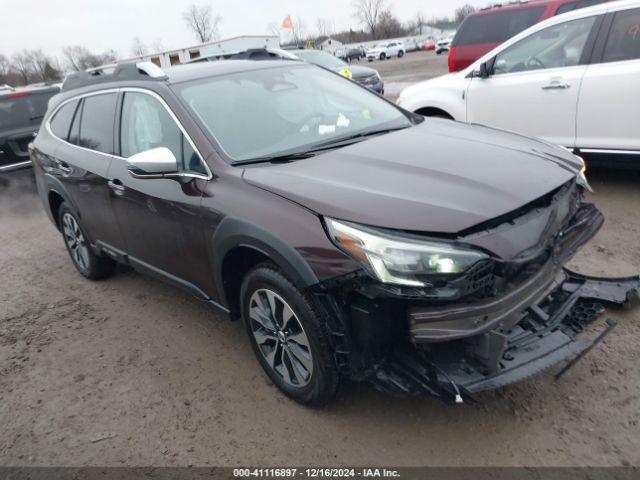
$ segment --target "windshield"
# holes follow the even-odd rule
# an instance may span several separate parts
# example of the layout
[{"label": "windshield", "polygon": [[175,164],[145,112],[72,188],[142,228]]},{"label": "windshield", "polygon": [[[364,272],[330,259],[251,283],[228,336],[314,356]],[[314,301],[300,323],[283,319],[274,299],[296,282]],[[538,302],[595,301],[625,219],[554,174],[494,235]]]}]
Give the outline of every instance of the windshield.
[{"label": "windshield", "polygon": [[295,55],[301,59],[328,69],[340,69],[348,67],[346,63],[332,55],[324,52],[313,50],[303,50],[295,52]]},{"label": "windshield", "polygon": [[371,131],[400,128],[412,125],[406,116],[391,104],[365,89],[340,76],[313,66],[300,65],[248,71],[184,83],[175,87],[180,97],[209,134],[222,148],[232,162],[279,155],[288,152],[301,152],[332,141]]}]

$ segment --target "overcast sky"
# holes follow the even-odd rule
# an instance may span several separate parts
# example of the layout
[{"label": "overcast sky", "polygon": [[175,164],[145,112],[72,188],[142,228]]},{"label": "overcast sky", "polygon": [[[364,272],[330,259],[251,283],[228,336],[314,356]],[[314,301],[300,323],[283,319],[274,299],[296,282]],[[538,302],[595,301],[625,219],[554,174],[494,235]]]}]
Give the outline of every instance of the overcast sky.
[{"label": "overcast sky", "polygon": [[[2,11],[2,26],[0,30],[0,53],[8,55],[24,48],[31,49],[42,48],[47,54],[59,55],[63,46],[80,44],[97,53],[112,48],[125,57],[130,55],[134,37],[138,36],[147,45],[162,45],[165,49],[178,48],[197,43],[182,21],[182,13],[194,0],[16,0],[9,3]],[[303,19],[308,32],[315,33],[316,18],[321,17],[331,19],[338,31],[359,26],[353,15],[352,0],[236,0],[196,0],[195,4],[208,3],[223,19],[220,30],[222,38],[245,34],[265,34],[269,23],[280,23],[288,13],[295,19],[299,17]],[[483,7],[491,0],[386,0],[394,13],[403,21],[413,19],[417,11],[422,11],[427,19],[436,16],[451,15],[456,8],[466,3]]]}]

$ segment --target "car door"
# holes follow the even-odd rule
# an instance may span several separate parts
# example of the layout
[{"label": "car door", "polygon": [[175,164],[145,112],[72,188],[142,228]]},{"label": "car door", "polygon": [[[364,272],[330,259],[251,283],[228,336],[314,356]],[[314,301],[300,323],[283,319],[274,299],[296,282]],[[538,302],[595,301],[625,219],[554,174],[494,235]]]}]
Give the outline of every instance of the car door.
[{"label": "car door", "polygon": [[583,81],[577,115],[577,146],[582,149],[628,150],[636,154],[640,154],[640,137],[638,127],[638,119],[640,92],[640,7],[611,13],[603,26],[592,63],[587,70]]},{"label": "car door", "polygon": [[588,44],[594,38],[598,17],[590,16],[557,24],[536,32],[500,51],[490,62],[488,78],[474,77],[467,88],[467,118],[469,122],[489,125],[543,138],[554,143],[568,147],[574,146],[576,131],[576,112],[581,83],[586,67]]},{"label": "car door", "polygon": [[111,163],[114,158],[114,127],[117,93],[112,91],[87,95],[81,99],[72,100],[62,105],[52,118],[50,125],[50,132],[60,140],[48,172],[58,180],[73,203],[92,242],[111,245],[116,248],[124,248],[124,240],[117,223],[109,199],[109,190],[107,184],[107,174]]},{"label": "car door", "polygon": [[[202,294],[197,285],[205,285],[207,278],[212,278],[206,267],[208,258],[202,228],[200,204],[203,189],[211,175],[201,157],[167,105],[158,95],[146,90],[127,90],[122,93],[120,104],[120,119],[118,127],[119,157],[112,162],[108,175],[112,191],[111,201],[126,241],[126,251],[132,264],[138,268],[192,290],[197,294]],[[134,178],[128,170],[126,158],[157,147],[167,147],[178,160],[180,178]]]}]

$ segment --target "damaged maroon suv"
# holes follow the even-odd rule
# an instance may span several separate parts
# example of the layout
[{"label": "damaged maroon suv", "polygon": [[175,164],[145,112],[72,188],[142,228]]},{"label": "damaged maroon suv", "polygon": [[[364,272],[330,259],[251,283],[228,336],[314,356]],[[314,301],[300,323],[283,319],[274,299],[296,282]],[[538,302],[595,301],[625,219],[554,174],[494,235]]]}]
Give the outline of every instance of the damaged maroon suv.
[{"label": "damaged maroon suv", "polygon": [[582,276],[563,268],[572,255],[599,230],[604,220],[600,212],[582,198],[587,185],[581,159],[560,147],[495,129],[421,117],[401,109],[355,83],[313,65],[277,59],[269,62],[231,61],[181,66],[165,72],[149,63],[124,64],[108,70],[76,73],[66,79],[62,93],[53,98],[31,152],[40,196],[79,273],[92,280],[106,278],[119,262],[184,288],[232,319],[241,319],[259,363],[282,392],[303,403],[317,405],[330,401],[341,383],[349,379],[368,381],[384,391],[409,394],[426,393],[457,403],[479,391],[502,387],[577,357],[612,328],[592,325],[607,304],[624,304],[638,294],[639,278],[607,280]]}]

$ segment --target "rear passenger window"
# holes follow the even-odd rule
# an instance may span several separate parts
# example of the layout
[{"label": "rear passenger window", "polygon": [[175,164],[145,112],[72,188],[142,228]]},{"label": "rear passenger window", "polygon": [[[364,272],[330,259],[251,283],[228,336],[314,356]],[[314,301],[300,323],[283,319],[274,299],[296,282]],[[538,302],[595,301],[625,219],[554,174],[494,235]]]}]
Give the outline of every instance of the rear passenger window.
[{"label": "rear passenger window", "polygon": [[203,174],[207,173],[199,157],[176,123],[163,105],[150,95],[134,92],[127,92],[124,97],[121,120],[120,141],[121,156],[127,158],[138,153],[158,147],[165,147],[172,151],[178,161],[179,171]]},{"label": "rear passenger window", "polygon": [[603,62],[612,62],[637,59],[640,59],[640,8],[621,11],[615,14],[603,56]]},{"label": "rear passenger window", "polygon": [[57,137],[66,141],[68,138],[71,125],[79,102],[77,99],[63,105],[57,112],[51,121],[50,126],[52,133]]},{"label": "rear passenger window", "polygon": [[544,11],[545,7],[529,7],[504,12],[488,13],[484,13],[468,16],[460,26],[451,45],[454,46],[460,46],[487,43],[501,43],[512,37],[538,22],[541,16]]},{"label": "rear passenger window", "polygon": [[608,0],[582,0],[582,1],[567,3],[560,6],[556,12],[556,15],[560,15],[567,12],[584,8],[603,3],[604,3]]},{"label": "rear passenger window", "polygon": [[113,132],[116,106],[117,94],[113,93],[101,94],[85,97],[83,102],[79,145],[86,148],[109,154],[114,153],[113,144]]}]

